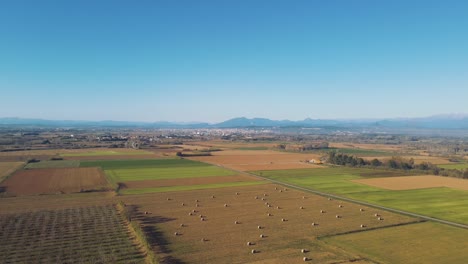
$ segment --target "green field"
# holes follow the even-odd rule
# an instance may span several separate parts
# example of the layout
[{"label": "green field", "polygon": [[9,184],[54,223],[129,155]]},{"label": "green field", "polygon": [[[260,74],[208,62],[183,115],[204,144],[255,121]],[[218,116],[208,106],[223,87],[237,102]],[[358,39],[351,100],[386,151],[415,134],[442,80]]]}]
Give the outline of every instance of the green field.
[{"label": "green field", "polygon": [[463,170],[468,169],[468,163],[464,163],[460,162],[462,163],[457,163],[447,164],[437,165],[438,167],[448,169],[454,169]]},{"label": "green field", "polygon": [[467,241],[468,234],[468,230],[430,222],[422,223],[356,233],[330,237],[323,239],[326,242],[340,247],[344,249],[364,256],[379,263],[405,263],[409,264],[430,263],[448,264],[457,263],[465,263],[468,259]]},{"label": "green field", "polygon": [[149,159],[150,160],[115,160],[93,161],[83,161],[80,163],[80,167],[100,167],[104,170],[130,169],[155,168],[170,168],[193,167],[197,167],[212,166],[205,163],[184,159],[157,159],[153,160]]},{"label": "green field", "polygon": [[98,156],[119,155],[141,155],[154,154],[151,152],[140,150],[133,150],[131,151],[127,150],[121,151],[123,150],[117,151],[119,150],[113,151],[115,150],[93,150],[91,151],[84,152],[68,153],[62,153],[59,155],[65,157],[86,156]]},{"label": "green field", "polygon": [[[155,160],[117,160],[95,161],[82,161],[80,167],[101,167],[105,172],[111,183],[145,180],[152,180],[175,179],[186,178],[209,177],[237,175],[237,173],[232,171],[208,164],[196,161],[185,159],[159,159]],[[121,193],[126,194],[155,192],[159,192],[165,188],[141,188],[139,189],[132,189],[120,190]],[[171,188],[189,188],[196,189],[201,187],[182,186],[170,187]]]},{"label": "green field", "polygon": [[49,168],[68,168],[79,167],[80,165],[80,161],[68,160],[61,160],[49,161],[45,160],[45,161],[36,162],[27,164],[25,167],[27,169]]},{"label": "green field", "polygon": [[253,185],[264,184],[269,183],[264,181],[251,181],[249,182],[232,182],[212,184],[191,185],[177,186],[162,187],[154,188],[147,188],[131,189],[121,190],[120,193],[123,194],[139,194],[150,193],[160,192],[183,191],[194,190],[205,189],[209,189],[226,187],[247,186]]},{"label": "green field", "polygon": [[[351,198],[380,205],[403,210],[446,220],[467,224],[468,220],[468,191],[457,190],[449,188],[436,188],[412,190],[404,190],[398,191],[382,189],[358,183],[351,182],[351,180],[363,178],[363,175],[372,175],[372,170],[368,169],[359,169],[336,167],[337,168],[314,169],[285,170],[269,171],[257,171],[255,173],[261,176],[280,181],[304,187]],[[392,175],[387,175],[383,172],[375,171],[382,177]],[[389,170],[389,174],[395,173]]]}]

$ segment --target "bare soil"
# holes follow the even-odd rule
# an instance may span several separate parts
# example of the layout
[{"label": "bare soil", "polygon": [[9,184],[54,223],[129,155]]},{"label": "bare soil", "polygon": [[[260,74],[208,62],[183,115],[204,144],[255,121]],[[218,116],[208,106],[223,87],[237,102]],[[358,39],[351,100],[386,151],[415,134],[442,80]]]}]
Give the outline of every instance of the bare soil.
[{"label": "bare soil", "polygon": [[19,171],[0,184],[0,186],[6,194],[23,195],[46,194],[80,192],[93,190],[97,190],[108,187],[108,183],[102,170],[98,168],[55,168],[53,169],[35,169]]}]

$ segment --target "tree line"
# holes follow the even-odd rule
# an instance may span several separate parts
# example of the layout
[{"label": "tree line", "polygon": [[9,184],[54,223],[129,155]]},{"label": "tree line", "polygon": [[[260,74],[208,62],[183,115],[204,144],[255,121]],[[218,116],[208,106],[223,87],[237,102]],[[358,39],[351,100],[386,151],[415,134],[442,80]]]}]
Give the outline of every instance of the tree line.
[{"label": "tree line", "polygon": [[441,168],[429,162],[424,162],[419,164],[415,164],[414,159],[405,159],[401,157],[393,157],[388,160],[382,161],[376,158],[370,160],[366,160],[362,158],[333,151],[328,153],[327,162],[331,164],[352,167],[363,167],[384,168],[408,171],[412,171],[436,175],[454,177],[459,178],[468,179],[468,169],[463,170],[453,169],[449,169]]}]

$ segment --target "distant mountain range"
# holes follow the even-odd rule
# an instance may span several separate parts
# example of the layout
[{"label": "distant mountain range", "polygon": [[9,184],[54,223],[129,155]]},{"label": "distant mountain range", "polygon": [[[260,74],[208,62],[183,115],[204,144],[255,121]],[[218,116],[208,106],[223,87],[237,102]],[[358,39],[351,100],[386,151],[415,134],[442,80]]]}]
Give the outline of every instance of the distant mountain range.
[{"label": "distant mountain range", "polygon": [[312,119],[308,118],[300,121],[282,120],[274,120],[263,118],[248,118],[242,117],[230,119],[223,122],[213,124],[205,123],[148,122],[116,121],[109,120],[105,121],[92,121],[60,120],[28,119],[22,118],[0,118],[0,126],[29,126],[52,127],[133,127],[156,128],[263,128],[304,127],[302,128],[321,127],[352,128],[361,127],[401,128],[442,129],[468,129],[468,114],[447,114],[421,118],[405,118],[383,119],[352,119],[348,120]]}]

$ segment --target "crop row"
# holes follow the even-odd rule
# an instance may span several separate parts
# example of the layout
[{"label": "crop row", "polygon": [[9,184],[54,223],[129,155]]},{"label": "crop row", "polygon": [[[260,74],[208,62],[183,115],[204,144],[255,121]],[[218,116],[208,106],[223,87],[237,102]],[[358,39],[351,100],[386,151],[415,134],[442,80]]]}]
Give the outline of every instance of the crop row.
[{"label": "crop row", "polygon": [[137,245],[134,244],[130,234],[124,226],[123,218],[112,205],[81,208],[75,208],[51,211],[49,210],[0,216],[0,263],[51,263],[55,262],[68,263],[117,263],[121,262],[130,263],[142,263],[144,258]]}]

